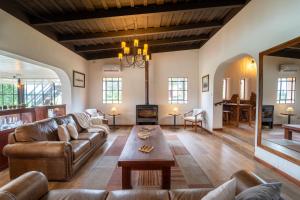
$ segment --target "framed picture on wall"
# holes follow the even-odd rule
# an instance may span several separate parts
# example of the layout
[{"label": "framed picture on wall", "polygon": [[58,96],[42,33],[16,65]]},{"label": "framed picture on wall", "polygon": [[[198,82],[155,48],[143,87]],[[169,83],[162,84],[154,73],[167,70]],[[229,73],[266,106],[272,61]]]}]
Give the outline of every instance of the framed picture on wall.
[{"label": "framed picture on wall", "polygon": [[203,76],[202,79],[202,92],[208,92],[209,90],[209,75],[205,75],[207,76]]},{"label": "framed picture on wall", "polygon": [[73,71],[73,85],[74,87],[78,87],[85,88],[85,74],[77,71]]}]

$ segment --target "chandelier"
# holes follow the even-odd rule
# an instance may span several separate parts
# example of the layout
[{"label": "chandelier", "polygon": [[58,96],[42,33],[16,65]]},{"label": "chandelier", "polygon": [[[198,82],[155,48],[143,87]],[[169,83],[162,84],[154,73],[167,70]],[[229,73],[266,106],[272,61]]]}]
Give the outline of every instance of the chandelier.
[{"label": "chandelier", "polygon": [[145,43],[142,45],[143,49],[139,44],[139,40],[138,39],[134,39],[132,45],[129,44],[129,47],[124,40],[121,43],[122,52],[118,53],[118,57],[120,61],[120,66],[122,67],[126,67],[130,68],[131,67],[136,68],[134,67],[144,68],[147,61],[148,62],[150,59],[150,55],[148,50],[148,45],[149,44]]}]

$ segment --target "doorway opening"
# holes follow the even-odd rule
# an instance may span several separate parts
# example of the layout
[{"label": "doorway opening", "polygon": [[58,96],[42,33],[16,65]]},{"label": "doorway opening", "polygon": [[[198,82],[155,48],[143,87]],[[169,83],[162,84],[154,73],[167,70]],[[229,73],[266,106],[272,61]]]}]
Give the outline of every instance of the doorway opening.
[{"label": "doorway opening", "polygon": [[254,154],[255,138],[256,104],[257,99],[256,98],[257,66],[253,57],[249,55],[243,54],[237,56],[222,63],[217,70],[214,77],[214,113],[216,113],[214,117],[215,122],[214,131],[216,134],[233,146],[238,148],[245,154],[252,157]]}]

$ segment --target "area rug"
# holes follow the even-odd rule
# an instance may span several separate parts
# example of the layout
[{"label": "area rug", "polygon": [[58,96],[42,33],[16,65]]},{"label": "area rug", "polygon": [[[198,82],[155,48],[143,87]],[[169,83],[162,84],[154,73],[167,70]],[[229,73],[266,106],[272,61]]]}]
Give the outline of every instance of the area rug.
[{"label": "area rug", "polygon": [[[167,135],[166,138],[168,143],[175,158],[176,162],[175,167],[171,167],[171,189],[186,188],[203,188],[214,187],[210,181],[206,175],[200,167],[196,162],[188,151],[181,142],[176,135]],[[112,174],[109,176],[107,173],[106,176],[111,178],[102,181],[107,182],[106,188],[108,191],[122,189],[122,171],[120,167],[117,167],[117,161],[125,145],[128,136],[118,136],[110,147],[106,152],[101,160],[109,160],[109,163],[114,166],[114,169],[111,169]],[[132,171],[132,185],[134,189],[159,189],[161,185],[161,171]]]}]

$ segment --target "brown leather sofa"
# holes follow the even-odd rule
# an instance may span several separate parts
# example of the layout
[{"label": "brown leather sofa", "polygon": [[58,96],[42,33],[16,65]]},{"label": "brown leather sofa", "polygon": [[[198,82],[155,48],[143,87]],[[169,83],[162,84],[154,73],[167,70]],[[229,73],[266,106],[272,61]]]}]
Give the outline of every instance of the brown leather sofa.
[{"label": "brown leather sofa", "polygon": [[[86,161],[93,153],[96,150],[105,142],[107,137],[105,133],[102,131],[90,133],[81,127],[71,114],[63,117],[49,119],[21,126],[17,128],[14,132],[9,135],[9,144],[4,147],[3,154],[7,156],[9,161],[9,167],[10,177],[13,179],[28,171],[38,171],[44,173],[49,180],[69,180],[74,174]],[[57,130],[58,130],[58,125],[63,124],[67,124],[72,123],[76,126],[79,133],[79,136],[78,140],[72,140],[68,142],[59,141]]]},{"label": "brown leather sofa", "polygon": [[[41,172],[28,172],[7,184],[0,189],[0,200],[10,200],[14,199],[21,200],[105,200],[140,200],[138,199],[147,200],[199,200],[209,192],[213,188],[203,189],[182,189],[166,191],[168,190],[119,190],[110,192],[103,190],[74,189],[48,190],[48,183],[46,178]],[[237,180],[237,188],[236,192],[237,194],[246,189],[260,184],[265,182],[254,174],[243,171],[239,171],[233,175]]]}]

